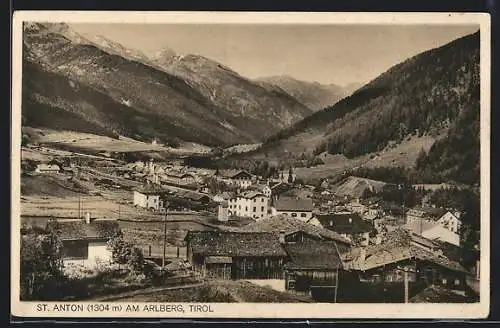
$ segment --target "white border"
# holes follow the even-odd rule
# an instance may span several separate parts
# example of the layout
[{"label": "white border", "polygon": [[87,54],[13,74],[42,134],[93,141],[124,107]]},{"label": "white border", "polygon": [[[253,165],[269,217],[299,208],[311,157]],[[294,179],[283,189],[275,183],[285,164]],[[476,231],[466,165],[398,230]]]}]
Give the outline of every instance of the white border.
[{"label": "white border", "polygon": [[[14,242],[11,246],[11,315],[25,317],[90,317],[159,318],[301,318],[308,319],[331,318],[415,318],[452,319],[485,318],[489,314],[490,294],[490,227],[489,223],[490,211],[490,69],[491,63],[490,52],[490,15],[486,13],[358,13],[238,12],[117,12],[19,11],[14,13],[13,21],[12,84],[12,119],[11,123],[12,139],[11,152],[12,164],[11,175],[12,241],[20,240],[20,168],[22,55],[22,21],[68,22],[77,23],[128,23],[211,24],[342,24],[365,25],[369,24],[444,25],[478,24],[480,31],[481,115],[481,258],[480,303],[468,304],[330,304],[319,303],[311,304],[237,303],[210,303],[215,312],[202,314],[189,312],[183,314],[139,312],[134,313],[92,312],[36,312],[34,307],[42,302],[19,302],[19,265],[20,243]],[[106,303],[124,305],[128,303]]]}]

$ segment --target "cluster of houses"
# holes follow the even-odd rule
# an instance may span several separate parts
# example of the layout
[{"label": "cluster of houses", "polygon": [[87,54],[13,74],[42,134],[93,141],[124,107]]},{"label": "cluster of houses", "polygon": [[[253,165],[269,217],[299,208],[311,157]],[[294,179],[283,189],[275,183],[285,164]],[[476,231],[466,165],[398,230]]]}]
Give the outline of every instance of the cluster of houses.
[{"label": "cluster of houses", "polygon": [[[186,234],[187,260],[195,271],[204,276],[220,279],[243,279],[300,294],[308,294],[319,300],[336,301],[368,300],[382,293],[377,288],[384,285],[383,291],[394,290],[391,295],[383,295],[382,301],[401,301],[402,283],[409,284],[413,295],[430,286],[436,286],[465,297],[470,291],[467,285],[468,277],[478,278],[478,262],[474,268],[464,268],[458,257],[448,250],[460,247],[461,214],[457,211],[428,207],[418,207],[400,210],[392,208],[376,197],[362,197],[365,193],[357,180],[350,180],[349,188],[357,190],[355,196],[344,191],[339,195],[330,195],[328,189],[315,194],[308,186],[294,187],[295,176],[287,171],[280,172],[277,178],[264,180],[244,170],[218,170],[214,173],[203,173],[173,166],[158,166],[152,161],[130,165],[126,174],[139,176],[146,184],[133,190],[133,205],[155,211],[164,211],[165,196],[172,195],[201,204],[218,203],[217,214],[218,220],[223,222],[244,217],[254,220],[251,224],[235,230],[205,231],[191,231]],[[61,222],[62,239],[66,263],[88,265],[97,261],[111,261],[111,255],[106,248],[109,227],[101,227],[104,223],[87,218],[78,222]],[[207,175],[233,187],[213,195],[201,189]],[[361,182],[373,192],[382,187],[366,179]],[[57,171],[49,166],[42,166],[37,169],[41,173]],[[371,296],[353,294],[353,292],[373,289]]]},{"label": "cluster of houses", "polygon": [[[431,285],[440,286],[464,297],[470,293],[466,279],[474,274],[463,267],[457,259],[443,252],[441,244],[423,237],[401,228],[368,239],[366,243],[358,244],[344,234],[326,228],[321,225],[316,226],[284,215],[277,215],[251,224],[240,231],[205,231],[189,232],[185,238],[187,246],[187,257],[195,271],[204,276],[219,279],[242,279],[271,286],[279,290],[311,295],[315,298],[331,301],[370,301],[357,293],[364,291],[368,295],[375,293],[381,286],[390,291],[388,295],[380,295],[386,301],[403,301],[400,296],[404,294],[403,283],[410,285],[413,294]],[[337,221],[345,230],[349,225],[349,219],[343,218]],[[363,231],[363,227],[358,227],[359,231]]]}]

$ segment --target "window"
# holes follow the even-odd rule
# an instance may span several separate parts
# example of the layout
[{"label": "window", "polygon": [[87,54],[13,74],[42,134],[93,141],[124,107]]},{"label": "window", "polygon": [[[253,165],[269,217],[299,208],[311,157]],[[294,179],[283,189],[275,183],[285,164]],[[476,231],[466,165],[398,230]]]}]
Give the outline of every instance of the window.
[{"label": "window", "polygon": [[460,284],[460,280],[459,279],[455,279],[454,284],[457,286],[461,285]]},{"label": "window", "polygon": [[256,207],[253,207],[253,212],[256,212]]},{"label": "window", "polygon": [[248,211],[248,207],[246,205],[245,207],[245,211]]},{"label": "window", "polygon": [[62,249],[62,257],[65,259],[87,259],[88,257],[88,243],[85,241],[66,241],[64,242],[64,246]]},{"label": "window", "polygon": [[264,202],[264,198],[261,198],[261,202]]},{"label": "window", "polygon": [[264,212],[264,206],[261,207],[261,212]]},{"label": "window", "polygon": [[304,217],[302,218],[307,217],[307,214],[305,213],[301,213],[301,217]]},{"label": "window", "polygon": [[447,284],[447,279],[445,278],[442,279],[442,284],[445,285]]},{"label": "window", "polygon": [[292,213],[291,216],[293,217],[297,217],[297,213]]},{"label": "window", "polygon": [[255,199],[254,197],[253,202],[256,202],[256,198]]}]

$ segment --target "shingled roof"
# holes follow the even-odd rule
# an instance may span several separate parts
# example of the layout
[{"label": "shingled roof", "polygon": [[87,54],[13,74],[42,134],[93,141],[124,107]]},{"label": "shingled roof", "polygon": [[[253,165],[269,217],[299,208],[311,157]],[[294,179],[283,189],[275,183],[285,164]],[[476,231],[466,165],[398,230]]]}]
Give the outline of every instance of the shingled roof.
[{"label": "shingled roof", "polygon": [[308,240],[303,243],[289,243],[284,245],[284,247],[289,256],[290,262],[286,264],[286,267],[290,269],[337,269],[342,268],[342,261],[335,242]]},{"label": "shingled roof", "polygon": [[247,231],[264,232],[275,232],[284,231],[286,235],[298,231],[302,231],[319,239],[336,241],[346,245],[352,244],[349,240],[337,233],[302,221],[294,218],[290,218],[283,215],[278,215],[267,218],[261,219],[242,228]]},{"label": "shingled roof", "polygon": [[95,220],[87,223],[83,220],[69,220],[67,221],[58,221],[56,222],[52,221],[47,223],[47,227],[51,227],[57,231],[61,240],[108,240],[115,232],[119,230],[119,226],[117,220]]},{"label": "shingled roof", "polygon": [[[427,245],[435,246],[439,249],[431,240],[413,234],[402,229],[397,229],[390,232],[385,235],[381,244],[377,245],[370,245],[366,247],[360,247],[353,249],[348,253],[344,255],[344,259],[348,262],[349,267],[356,270],[368,270],[388,264],[393,263],[412,258],[416,258],[420,260],[428,261],[451,270],[470,274],[470,272],[457,262],[439,253],[432,250],[428,250],[418,245],[429,246]],[[364,249],[365,255],[364,262],[361,255]]]},{"label": "shingled roof", "polygon": [[279,237],[277,233],[261,232],[233,232],[211,231],[205,231],[195,232],[191,231],[187,234],[186,239],[191,247],[193,254],[198,254],[206,256],[231,256],[235,257],[242,256],[278,256],[283,257],[287,255],[279,241]]},{"label": "shingled roof", "polygon": [[282,197],[277,200],[275,204],[275,207],[277,211],[294,211],[298,212],[303,211],[312,211],[314,207],[312,199],[308,198],[302,199],[290,198],[286,197]]},{"label": "shingled roof", "polygon": [[319,215],[316,217],[323,227],[341,234],[355,234],[369,232],[375,229],[369,222],[362,219],[358,214],[354,213],[337,213],[335,214]]}]

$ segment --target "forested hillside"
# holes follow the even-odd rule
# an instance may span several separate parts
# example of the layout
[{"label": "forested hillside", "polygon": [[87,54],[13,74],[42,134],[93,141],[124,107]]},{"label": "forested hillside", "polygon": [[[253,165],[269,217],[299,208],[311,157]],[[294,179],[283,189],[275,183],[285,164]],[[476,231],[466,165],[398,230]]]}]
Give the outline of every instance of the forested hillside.
[{"label": "forested hillside", "polygon": [[[262,149],[269,153],[284,147],[284,141],[302,134],[306,136],[303,144],[307,144],[307,139],[316,140],[314,153],[318,154],[326,150],[332,154],[342,153],[349,158],[382,150],[392,144],[397,144],[411,135],[431,135],[444,138],[437,141],[428,154],[422,154],[418,164],[420,170],[438,172],[448,178],[471,182],[478,179],[479,156],[479,32],[477,32],[415,56],[395,66],[348,97],[343,99],[333,106],[310,116],[268,139]],[[467,175],[463,175],[463,171],[468,171]]]}]

